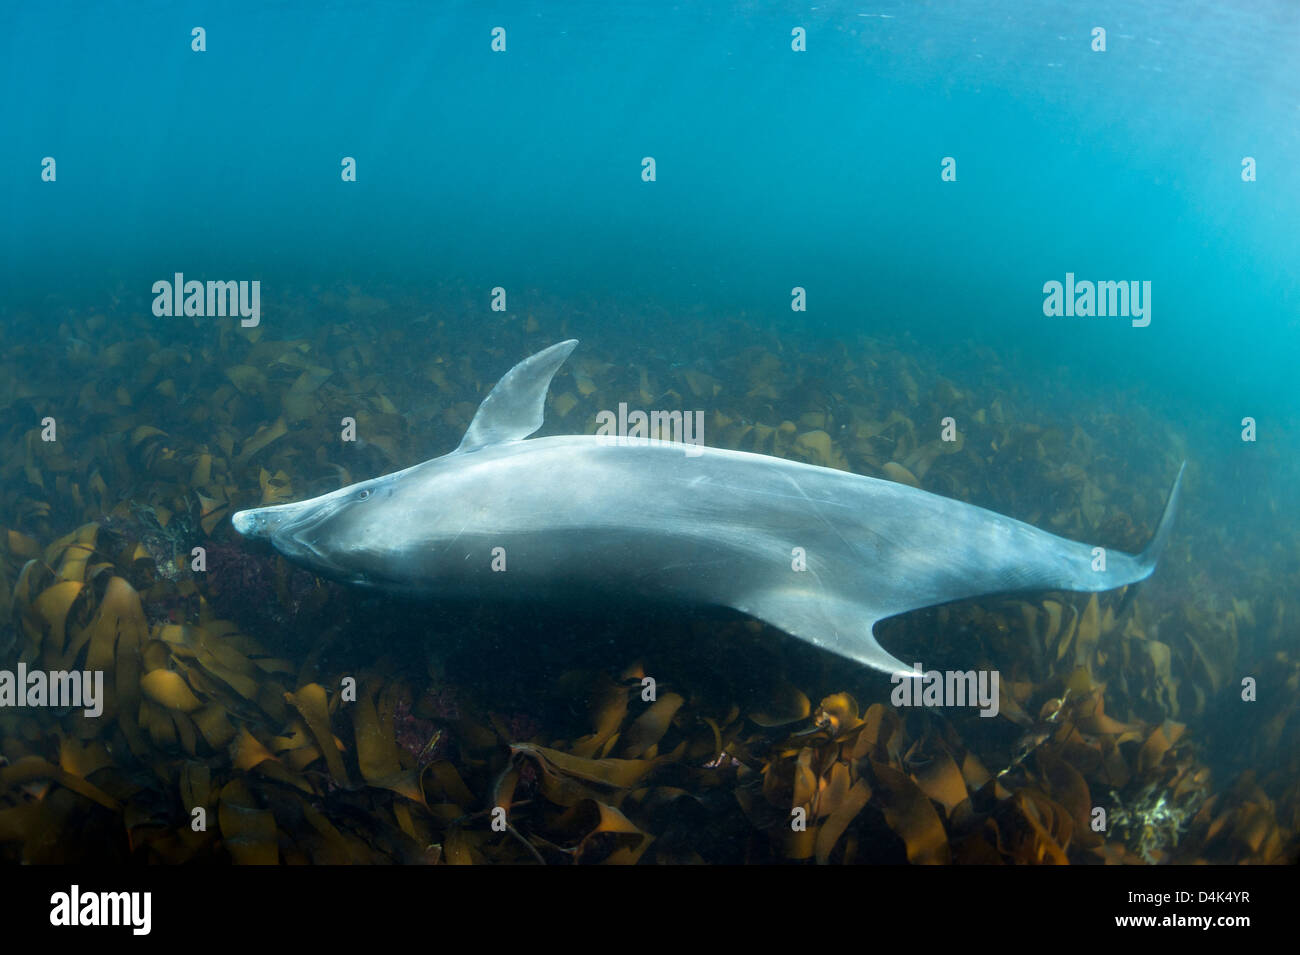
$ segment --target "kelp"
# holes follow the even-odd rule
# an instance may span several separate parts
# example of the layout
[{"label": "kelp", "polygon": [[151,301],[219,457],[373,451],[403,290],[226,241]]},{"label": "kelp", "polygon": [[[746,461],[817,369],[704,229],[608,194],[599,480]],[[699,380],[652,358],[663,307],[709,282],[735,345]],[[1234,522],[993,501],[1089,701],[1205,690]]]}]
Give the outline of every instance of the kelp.
[{"label": "kelp", "polygon": [[[10,861],[627,864],[705,862],[1058,864],[1277,861],[1294,858],[1300,829],[1300,756],[1300,745],[1300,661],[1294,654],[1295,588],[1271,591],[1263,573],[1245,574],[1231,594],[1174,539],[1159,571],[1193,595],[1177,604],[1134,593],[988,598],[891,620],[887,642],[1002,673],[998,719],[895,709],[875,675],[853,682],[854,695],[800,676],[748,687],[661,670],[648,698],[645,666],[571,672],[535,688],[535,713],[565,712],[566,720],[525,720],[483,687],[451,686],[441,671],[387,658],[348,673],[326,651],[340,636],[369,626],[360,609],[308,574],[231,539],[232,511],[322,492],[453,448],[494,378],[515,358],[566,334],[560,323],[526,314],[510,318],[483,358],[463,356],[448,329],[425,313],[408,328],[358,335],[366,309],[398,307],[352,288],[325,292],[317,304],[332,316],[307,337],[283,341],[266,329],[198,331],[193,348],[161,346],[145,325],[133,341],[111,341],[105,316],[70,316],[60,340],[90,342],[82,379],[47,378],[22,345],[3,360],[10,454],[0,461],[0,596],[5,666],[103,670],[107,697],[101,716],[49,708],[0,710],[0,856]],[[772,454],[895,480],[989,506],[1069,536],[1132,551],[1145,545],[1181,449],[1166,438],[1136,463],[1107,450],[1125,446],[1134,423],[1105,413],[1064,426],[1042,419],[1011,380],[987,389],[938,377],[908,354],[874,341],[804,354],[743,324],[707,331],[723,360],[674,366],[585,352],[559,373],[547,412],[567,430],[594,432],[597,411],[619,405],[704,411],[708,445]],[[1216,777],[1203,758],[1215,708],[1237,693],[1244,672],[1275,705],[1240,747],[1270,769]],[[59,423],[58,441],[43,440],[40,422],[48,413]],[[989,382],[1001,375],[994,355],[979,359]],[[310,642],[279,639],[290,628]]]},{"label": "kelp", "polygon": [[[1086,656],[1059,655],[1074,666],[1064,681],[1012,683],[1003,701],[1014,706],[1021,732],[995,774],[942,716],[918,720],[881,702],[863,707],[848,693],[831,694],[813,709],[798,688],[777,682],[752,710],[671,688],[643,700],[643,668],[635,665],[618,674],[572,673],[555,690],[591,699],[588,733],[548,742],[512,738],[508,722],[491,713],[460,713],[440,724],[412,716],[422,688],[378,665],[358,675],[355,696],[344,700],[342,675],[302,682],[295,662],[271,654],[200,600],[194,623],[148,622],[142,596],[101,552],[100,529],[88,524],[28,560],[11,597],[25,655],[34,666],[103,669],[110,689],[101,718],[71,711],[51,722],[47,710],[5,720],[7,766],[0,770],[0,836],[6,844],[31,847],[24,859],[50,861],[25,838],[41,825],[66,825],[77,804],[53,795],[66,790],[90,811],[115,814],[131,856],[172,863],[213,855],[238,863],[353,861],[609,863],[708,860],[674,833],[685,805],[710,806],[710,824],[750,831],[745,858],[819,862],[991,863],[1152,862],[1249,855],[1264,861],[1282,857],[1289,838],[1258,786],[1207,797],[1211,777],[1182,723],[1116,719],[1105,710],[1106,687],[1090,676]],[[1048,644],[1075,628],[1091,643],[1102,638],[1102,615],[1094,597],[1068,625],[1060,602],[1019,606],[1021,620]],[[445,733],[456,739],[457,762],[421,758]],[[133,763],[150,765],[157,787],[123,784]],[[427,739],[408,749],[398,740],[416,722]],[[118,542],[117,560],[131,562],[136,548]],[[732,791],[729,810],[712,795],[721,787]],[[1099,805],[1111,815],[1105,829],[1093,825]],[[1044,689],[1056,684],[1062,695],[1043,699]],[[194,829],[196,812],[211,824]]]}]

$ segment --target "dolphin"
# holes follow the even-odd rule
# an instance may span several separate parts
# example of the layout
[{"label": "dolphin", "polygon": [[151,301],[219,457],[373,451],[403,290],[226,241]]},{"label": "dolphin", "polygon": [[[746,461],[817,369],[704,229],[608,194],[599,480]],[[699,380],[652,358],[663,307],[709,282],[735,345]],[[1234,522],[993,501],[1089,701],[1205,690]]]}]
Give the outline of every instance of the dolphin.
[{"label": "dolphin", "polygon": [[910,677],[918,674],[880,646],[873,633],[875,622],[907,611],[986,594],[1033,590],[1107,591],[1151,576],[1176,516],[1183,470],[1178,473],[1153,539],[1139,555],[1096,549],[982,508],[894,482],[755,453],[685,446],[671,441],[571,434],[525,440],[542,426],[546,395],[555,372],[579,343],[568,339],[533,355],[512,368],[484,399],[457,449],[447,455],[304,501],[238,511],[232,525],[244,537],[267,540],[280,554],[326,578],[410,596],[500,600],[632,595],[653,600],[734,608],[819,647],[884,672]]}]

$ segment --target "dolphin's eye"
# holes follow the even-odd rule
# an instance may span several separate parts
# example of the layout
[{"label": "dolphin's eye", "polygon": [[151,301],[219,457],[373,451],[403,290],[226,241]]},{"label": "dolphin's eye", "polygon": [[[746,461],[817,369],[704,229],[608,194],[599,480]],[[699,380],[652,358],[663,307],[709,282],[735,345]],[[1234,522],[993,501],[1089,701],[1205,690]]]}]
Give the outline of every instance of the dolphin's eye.
[{"label": "dolphin's eye", "polygon": [[371,489],[364,489],[359,492],[357,496],[357,500],[363,501],[367,499],[371,496]]}]

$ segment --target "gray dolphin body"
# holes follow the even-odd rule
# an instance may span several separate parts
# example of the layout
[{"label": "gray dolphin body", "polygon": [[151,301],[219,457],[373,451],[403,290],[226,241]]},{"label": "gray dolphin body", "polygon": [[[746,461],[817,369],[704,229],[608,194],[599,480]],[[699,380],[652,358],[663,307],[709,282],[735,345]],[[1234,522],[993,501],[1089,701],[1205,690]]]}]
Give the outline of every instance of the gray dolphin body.
[{"label": "gray dolphin body", "polygon": [[1094,569],[1095,549],[996,513],[908,486],[760,454],[704,448],[695,457],[676,442],[615,443],[594,434],[525,439],[540,427],[551,378],[578,343],[572,340],[554,345],[516,365],[484,400],[459,447],[450,455],[305,501],[238,512],[232,522],[241,535],[266,539],[285,556],[328,578],[410,595],[507,599],[545,599],[612,594],[735,608],[813,644],[888,673],[914,674],[875,641],[875,622],[906,611],[989,593],[1042,589],[1103,592],[1150,576],[1175,518],[1182,474],[1180,470],[1154,538],[1140,555],[1106,552],[1104,570]]}]

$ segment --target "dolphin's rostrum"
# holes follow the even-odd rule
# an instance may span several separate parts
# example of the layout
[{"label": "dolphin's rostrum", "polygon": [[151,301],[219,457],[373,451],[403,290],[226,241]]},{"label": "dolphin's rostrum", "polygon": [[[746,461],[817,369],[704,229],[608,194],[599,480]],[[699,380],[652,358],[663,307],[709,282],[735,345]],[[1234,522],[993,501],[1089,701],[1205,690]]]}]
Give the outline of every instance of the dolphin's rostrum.
[{"label": "dolphin's rostrum", "polygon": [[991,511],[900,484],[759,454],[708,448],[691,457],[672,441],[616,442],[594,434],[525,439],[542,425],[545,396],[556,370],[578,344],[572,339],[552,346],[515,365],[486,397],[457,450],[419,465],[301,502],[242,511],[233,516],[234,528],[245,536],[266,539],[285,556],[335,580],[418,596],[545,599],[612,594],[734,608],[825,649],[886,672],[913,676],[913,671],[875,642],[874,623],[905,611],[990,593],[1039,589],[1106,591],[1150,576],[1168,537],[1178,504],[1181,468],[1153,539],[1140,555],[1106,552],[1103,569],[1092,546],[1067,540]]}]

